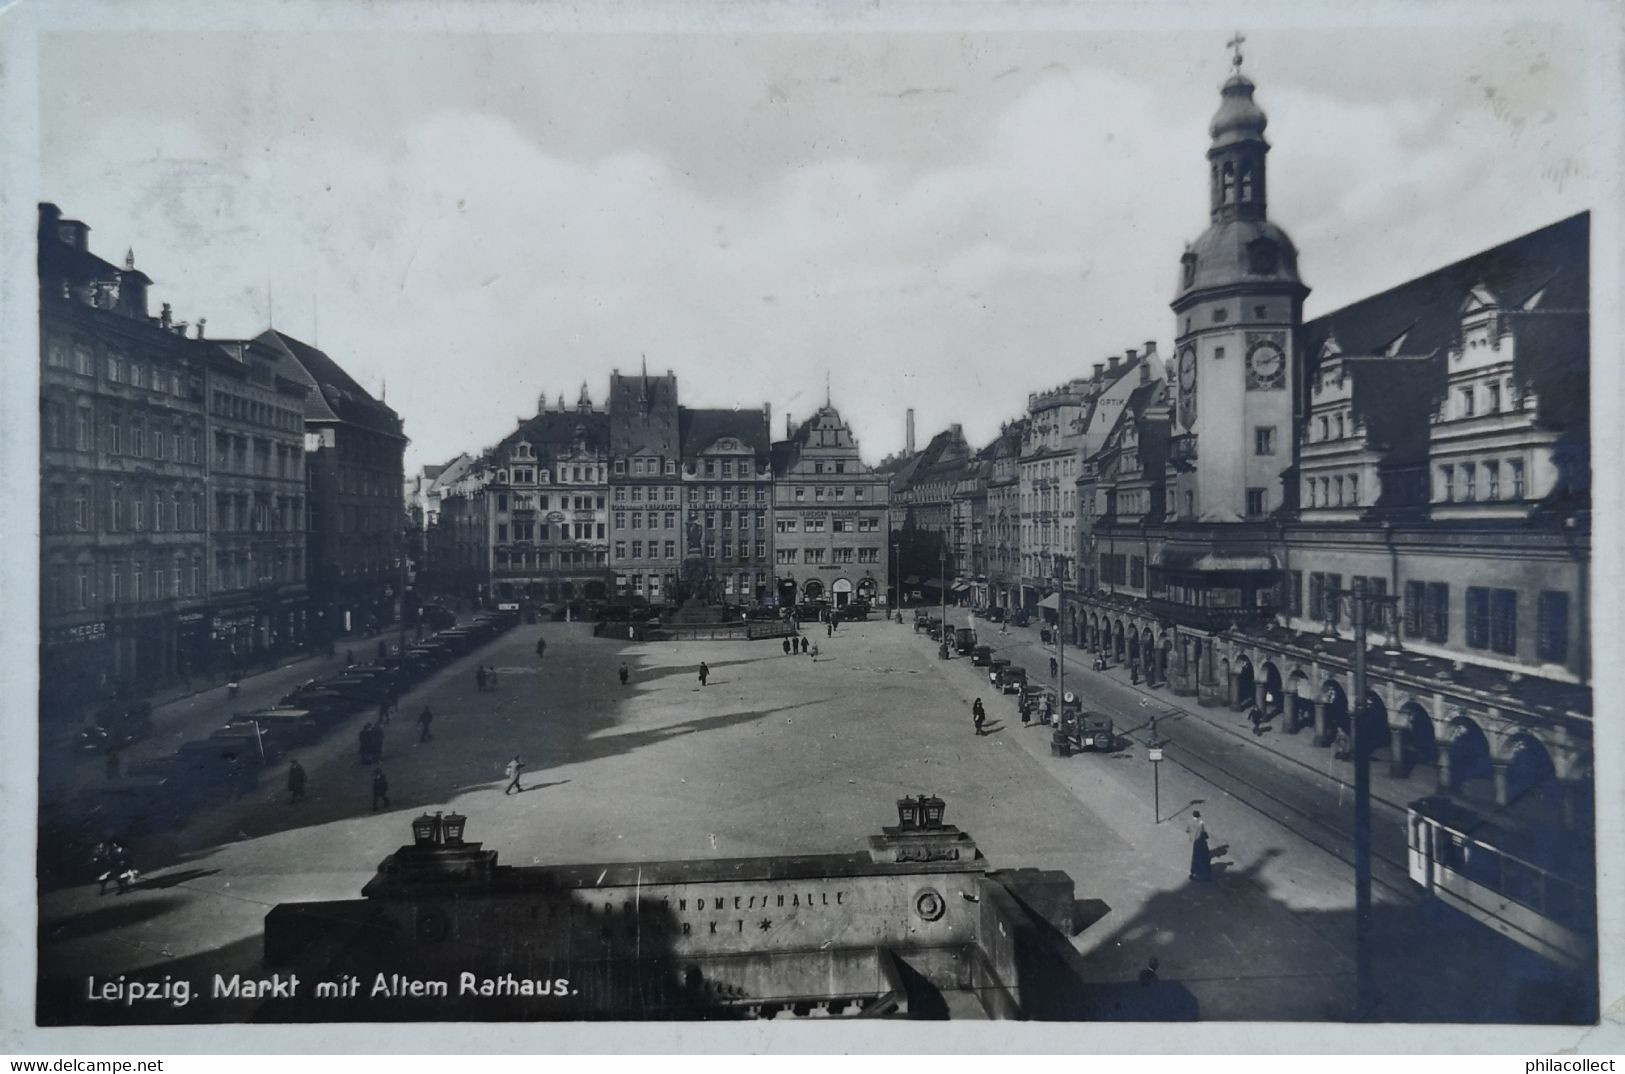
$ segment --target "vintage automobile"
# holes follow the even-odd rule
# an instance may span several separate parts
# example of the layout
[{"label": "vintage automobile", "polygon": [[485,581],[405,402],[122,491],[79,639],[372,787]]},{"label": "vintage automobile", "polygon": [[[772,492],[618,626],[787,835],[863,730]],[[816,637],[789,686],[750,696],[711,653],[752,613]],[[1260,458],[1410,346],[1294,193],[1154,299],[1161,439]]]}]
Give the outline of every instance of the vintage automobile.
[{"label": "vintage automobile", "polygon": [[1010,621],[1015,625],[1021,627],[1027,626],[1031,618],[1030,613],[1025,609],[1017,609],[1012,615]]},{"label": "vintage automobile", "polygon": [[1116,748],[1116,737],[1113,722],[1109,715],[1084,709],[1077,695],[1069,690],[1064,699],[1051,740],[1051,753],[1063,757],[1086,750],[1109,752]]},{"label": "vintage automobile", "polygon": [[75,748],[85,752],[116,750],[150,735],[152,728],[150,703],[142,702],[109,704],[98,712],[90,725],[78,732],[75,737]]},{"label": "vintage automobile", "polygon": [[321,721],[306,708],[272,708],[233,714],[226,726],[236,728],[257,727],[262,735],[273,742],[276,753],[284,753],[293,748],[310,744],[316,740],[322,728]]},{"label": "vintage automobile", "polygon": [[954,635],[956,652],[961,655],[967,655],[973,652],[977,645],[977,634],[973,629],[966,627],[956,628]]},{"label": "vintage automobile", "polygon": [[1027,673],[1024,667],[1012,665],[1004,670],[997,685],[1006,694],[1013,693],[1020,694],[1027,684]]},{"label": "vintage automobile", "polygon": [[1003,608],[996,606],[989,606],[978,610],[976,614],[987,622],[1001,623],[1005,620],[1006,616]]},{"label": "vintage automobile", "polygon": [[971,652],[971,659],[973,666],[989,666],[992,660],[992,651],[990,647],[986,645],[976,645]]},{"label": "vintage automobile", "polygon": [[998,686],[1002,675],[1010,665],[1010,660],[1006,658],[992,658],[988,665],[988,677],[991,684]]}]

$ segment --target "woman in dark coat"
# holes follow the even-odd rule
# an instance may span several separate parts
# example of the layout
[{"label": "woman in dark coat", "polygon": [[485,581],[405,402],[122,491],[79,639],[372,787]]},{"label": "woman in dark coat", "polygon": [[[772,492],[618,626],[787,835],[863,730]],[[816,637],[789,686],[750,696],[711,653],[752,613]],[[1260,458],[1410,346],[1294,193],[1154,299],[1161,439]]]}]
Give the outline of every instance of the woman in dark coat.
[{"label": "woman in dark coat", "polygon": [[1190,877],[1193,881],[1206,882],[1212,879],[1211,855],[1208,836],[1205,827],[1200,829],[1192,845],[1190,872]]}]

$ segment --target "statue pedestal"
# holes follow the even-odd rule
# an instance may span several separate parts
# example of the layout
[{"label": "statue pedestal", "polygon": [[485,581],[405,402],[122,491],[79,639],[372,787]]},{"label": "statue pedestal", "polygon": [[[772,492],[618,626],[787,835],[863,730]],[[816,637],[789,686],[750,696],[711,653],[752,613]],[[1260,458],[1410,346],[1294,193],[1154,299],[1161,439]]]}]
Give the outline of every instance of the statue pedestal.
[{"label": "statue pedestal", "polygon": [[877,862],[912,862],[971,861],[980,858],[979,851],[970,836],[951,824],[932,829],[903,829],[892,826],[883,827],[881,835],[868,837],[871,859]]}]

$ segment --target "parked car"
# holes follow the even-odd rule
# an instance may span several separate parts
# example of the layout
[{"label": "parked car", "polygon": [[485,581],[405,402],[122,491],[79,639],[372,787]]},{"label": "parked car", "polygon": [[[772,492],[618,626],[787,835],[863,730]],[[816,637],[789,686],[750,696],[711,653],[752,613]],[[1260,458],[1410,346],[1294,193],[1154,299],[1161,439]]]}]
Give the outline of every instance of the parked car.
[{"label": "parked car", "polygon": [[1109,715],[1084,709],[1076,694],[1068,691],[1051,740],[1052,755],[1065,756],[1086,750],[1108,752],[1116,748],[1117,741],[1113,721]]},{"label": "parked car", "polygon": [[998,684],[1003,693],[1020,693],[1027,683],[1027,673],[1024,667],[1012,665],[1004,669]]},{"label": "parked car", "polygon": [[262,735],[274,741],[276,753],[284,753],[293,748],[307,745],[315,741],[321,730],[321,723],[310,710],[299,708],[273,708],[233,714],[228,723],[227,727],[258,727]]},{"label": "parked car", "polygon": [[988,677],[991,684],[999,687],[1001,677],[1011,664],[1010,660],[1006,658],[992,658],[988,665]]},{"label": "parked car", "polygon": [[977,611],[977,615],[981,618],[989,622],[1000,623],[1004,621],[1006,617],[1003,609],[997,606],[990,606]]},{"label": "parked car", "polygon": [[992,660],[992,651],[990,647],[985,645],[976,645],[971,652],[971,658],[973,666],[988,666]]},{"label": "parked car", "polygon": [[99,711],[88,726],[77,733],[74,744],[78,750],[89,752],[120,749],[149,735],[152,729],[150,704],[142,701],[109,705]]},{"label": "parked car", "polygon": [[973,629],[966,627],[960,627],[955,630],[954,635],[955,649],[958,654],[965,655],[972,653],[977,644],[977,634]]}]

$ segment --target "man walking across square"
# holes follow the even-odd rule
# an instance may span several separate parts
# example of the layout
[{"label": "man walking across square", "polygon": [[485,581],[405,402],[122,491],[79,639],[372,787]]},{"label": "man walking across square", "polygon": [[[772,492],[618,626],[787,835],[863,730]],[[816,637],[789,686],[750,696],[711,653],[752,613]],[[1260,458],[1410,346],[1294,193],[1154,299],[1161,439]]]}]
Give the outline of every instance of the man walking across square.
[{"label": "man walking across square", "polygon": [[391,806],[390,800],[388,796],[388,781],[380,765],[374,768],[372,779],[372,812],[377,812],[380,804],[387,808]]},{"label": "man walking across square", "polygon": [[505,776],[509,781],[504,791],[505,796],[510,793],[522,793],[524,789],[520,784],[522,772],[525,766],[519,756],[515,755],[508,763],[505,769]]},{"label": "man walking across square", "polygon": [[425,705],[418,718],[420,726],[420,734],[419,743],[432,741],[431,726],[433,715],[429,706]]},{"label": "man walking across square", "polygon": [[698,678],[702,687],[707,685],[709,674],[709,667],[703,660],[699,665]]}]

